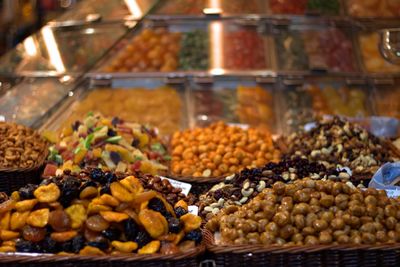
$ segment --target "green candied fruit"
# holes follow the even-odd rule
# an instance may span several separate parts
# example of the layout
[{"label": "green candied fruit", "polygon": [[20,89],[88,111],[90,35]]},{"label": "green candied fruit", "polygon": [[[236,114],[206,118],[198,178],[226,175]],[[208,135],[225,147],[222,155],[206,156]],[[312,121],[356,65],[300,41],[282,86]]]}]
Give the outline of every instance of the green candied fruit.
[{"label": "green candied fruit", "polygon": [[307,9],[310,11],[318,11],[324,14],[327,14],[338,15],[340,11],[340,5],[338,0],[309,0],[307,5]]},{"label": "green candied fruit", "polygon": [[192,32],[184,33],[182,38],[181,45],[181,49],[179,53],[179,63],[180,69],[185,70],[203,70],[208,69],[209,63],[209,54],[208,56],[209,48],[209,42],[207,33],[200,30],[196,30]]}]

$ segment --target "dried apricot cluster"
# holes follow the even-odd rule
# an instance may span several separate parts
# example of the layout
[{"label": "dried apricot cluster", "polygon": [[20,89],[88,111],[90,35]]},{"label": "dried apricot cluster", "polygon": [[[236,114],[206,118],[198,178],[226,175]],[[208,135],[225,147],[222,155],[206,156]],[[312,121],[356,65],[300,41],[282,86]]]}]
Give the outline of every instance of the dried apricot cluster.
[{"label": "dried apricot cluster", "polygon": [[97,255],[130,253],[147,254],[156,253],[171,254],[185,251],[194,247],[202,241],[202,235],[200,230],[201,218],[188,212],[188,207],[186,201],[180,200],[173,206],[158,192],[144,189],[139,179],[129,176],[120,180],[114,179],[110,181],[109,186],[106,190],[93,180],[85,180],[65,173],[62,177],[57,177],[46,180],[39,186],[30,184],[12,193],[10,197],[0,197],[0,252],[76,253],[82,255]]}]

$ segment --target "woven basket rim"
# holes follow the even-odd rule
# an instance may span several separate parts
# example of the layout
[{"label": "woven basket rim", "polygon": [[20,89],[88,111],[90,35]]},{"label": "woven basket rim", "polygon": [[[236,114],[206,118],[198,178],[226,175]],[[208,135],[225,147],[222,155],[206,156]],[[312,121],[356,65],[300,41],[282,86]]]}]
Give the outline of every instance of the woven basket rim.
[{"label": "woven basket rim", "polygon": [[159,254],[138,254],[134,253],[121,255],[88,256],[78,255],[65,255],[49,254],[29,255],[29,253],[17,253],[13,252],[7,253],[0,253],[0,263],[19,262],[28,262],[39,263],[44,262],[67,261],[86,261],[90,262],[103,261],[115,261],[129,262],[138,261],[173,261],[180,260],[191,259],[200,255],[206,250],[204,240],[201,244],[185,252],[182,252],[169,255]]},{"label": "woven basket rim", "polygon": [[273,245],[216,245],[213,233],[207,229],[203,229],[203,234],[207,250],[215,254],[232,253],[236,254],[241,253],[253,253],[251,254],[270,253],[276,254],[285,253],[308,253],[331,250],[343,251],[372,250],[393,250],[400,249],[400,243],[390,243],[375,245],[368,245],[364,244],[360,245],[353,244],[343,245],[301,245],[303,246],[295,245],[291,246]]}]

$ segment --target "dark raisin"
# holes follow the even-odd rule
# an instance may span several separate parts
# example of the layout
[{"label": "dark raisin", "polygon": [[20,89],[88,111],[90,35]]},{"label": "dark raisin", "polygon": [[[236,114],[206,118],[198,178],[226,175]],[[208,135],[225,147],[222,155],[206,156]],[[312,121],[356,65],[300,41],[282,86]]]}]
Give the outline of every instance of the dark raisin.
[{"label": "dark raisin", "polygon": [[138,245],[139,248],[141,248],[147,244],[152,241],[152,239],[148,233],[144,231],[139,231],[135,239],[134,240]]},{"label": "dark raisin", "polygon": [[102,184],[106,183],[105,176],[104,177],[104,172],[99,168],[96,168],[92,169],[89,175],[92,180],[93,178],[93,180]]},{"label": "dark raisin", "polygon": [[79,190],[81,183],[79,179],[72,176],[68,176],[63,179],[61,186],[60,185],[61,196],[59,200],[61,204],[65,207],[69,206],[72,200],[76,198],[78,198],[80,190]]},{"label": "dark raisin", "polygon": [[121,120],[117,117],[113,117],[111,122],[113,126],[116,126],[121,123]]},{"label": "dark raisin", "polygon": [[107,240],[103,240],[105,241],[97,241],[87,242],[88,247],[89,246],[96,247],[102,250],[107,250],[109,246],[109,241]]},{"label": "dark raisin", "polygon": [[121,233],[118,229],[114,229],[110,228],[110,229],[103,230],[101,233],[104,237],[111,241],[118,240],[120,239]]},{"label": "dark raisin", "polygon": [[129,219],[124,221],[123,224],[125,236],[127,240],[135,240],[135,239],[137,236],[139,231],[139,227],[136,222],[132,219],[131,218]]},{"label": "dark raisin", "polygon": [[184,239],[187,240],[195,241],[196,244],[199,244],[202,240],[202,234],[201,230],[197,229],[192,231],[185,235]]},{"label": "dark raisin", "polygon": [[117,165],[122,159],[120,155],[118,155],[120,154],[114,151],[111,151],[110,154],[110,158],[113,162],[113,163]]},{"label": "dark raisin", "polygon": [[136,138],[134,138],[131,144],[133,147],[138,147],[140,143],[140,140]]},{"label": "dark raisin", "polygon": [[37,187],[37,185],[29,184],[27,184],[27,185],[23,187],[18,190],[21,200],[28,199],[33,199],[34,197],[34,195],[33,194]]},{"label": "dark raisin", "polygon": [[18,241],[17,241],[15,246],[18,253],[19,252],[35,252],[37,248],[33,242],[24,240],[20,240]]},{"label": "dark raisin", "polygon": [[175,209],[175,213],[178,218],[179,218],[184,215],[188,213],[184,208],[180,207],[176,207]]},{"label": "dark raisin", "polygon": [[79,191],[81,191],[86,188],[89,187],[97,187],[97,184],[93,181],[87,181],[83,183],[82,184],[79,189]]},{"label": "dark raisin", "polygon": [[111,184],[113,182],[117,181],[117,177],[114,173],[110,172],[106,172],[104,175],[106,180],[106,184]]},{"label": "dark raisin", "polygon": [[43,253],[56,253],[57,251],[57,245],[56,241],[55,241],[48,236],[44,239],[44,240],[40,242],[40,246]]},{"label": "dark raisin", "polygon": [[110,137],[116,136],[117,134],[117,132],[111,129],[108,129],[107,135]]},{"label": "dark raisin", "polygon": [[105,194],[111,194],[110,184],[108,183],[102,187],[100,191],[100,195]]},{"label": "dark raisin", "polygon": [[149,201],[148,206],[149,209],[159,212],[165,217],[171,217],[171,215],[166,209],[165,205],[164,205],[163,201],[156,197],[154,198],[153,198]]},{"label": "dark raisin", "polygon": [[168,222],[169,232],[174,233],[179,233],[181,231],[182,227],[181,221],[177,218],[171,217],[167,219]]},{"label": "dark raisin", "polygon": [[75,131],[77,131],[81,123],[80,121],[75,121],[72,125],[72,129]]},{"label": "dark raisin", "polygon": [[79,251],[83,248],[85,244],[84,243],[84,239],[80,234],[72,239],[71,246],[71,251],[74,253],[79,253]]}]

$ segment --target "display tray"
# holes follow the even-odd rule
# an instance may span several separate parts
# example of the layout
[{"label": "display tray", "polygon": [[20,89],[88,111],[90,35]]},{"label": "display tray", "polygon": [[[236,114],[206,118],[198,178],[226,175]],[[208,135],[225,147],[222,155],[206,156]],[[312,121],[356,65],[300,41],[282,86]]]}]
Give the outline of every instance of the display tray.
[{"label": "display tray", "polygon": [[57,27],[45,26],[37,33],[27,38],[14,49],[3,56],[0,60],[0,75],[7,76],[39,76],[43,77],[50,76],[57,76],[65,74],[73,74],[78,75],[84,73],[100,59],[116,41],[120,39],[126,32],[127,28],[119,23],[107,23],[103,24],[89,25],[75,27]]},{"label": "display tray", "polygon": [[217,266],[244,266],[248,265],[255,266],[347,266],[358,266],[362,265],[371,266],[394,266],[400,264],[400,244],[385,244],[373,246],[369,245],[315,245],[293,246],[281,246],[273,245],[269,246],[255,245],[240,245],[230,246],[216,245],[214,236],[209,230],[203,230],[206,246]]},{"label": "display tray", "polygon": [[230,71],[237,72],[247,72],[251,71],[267,73],[271,70],[271,61],[269,50],[270,40],[268,36],[262,35],[263,25],[241,20],[188,20],[178,20],[147,21],[130,35],[118,44],[108,56],[97,65],[96,70],[91,73],[97,75],[106,73],[121,74],[130,72],[135,73],[174,73],[175,75],[193,73],[212,73],[223,74]]}]

